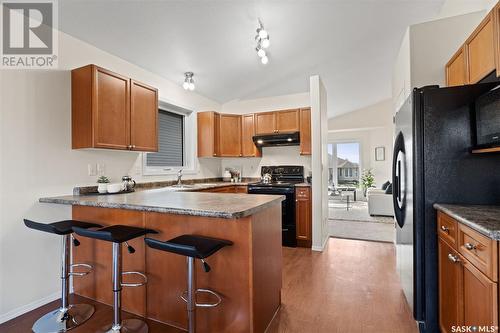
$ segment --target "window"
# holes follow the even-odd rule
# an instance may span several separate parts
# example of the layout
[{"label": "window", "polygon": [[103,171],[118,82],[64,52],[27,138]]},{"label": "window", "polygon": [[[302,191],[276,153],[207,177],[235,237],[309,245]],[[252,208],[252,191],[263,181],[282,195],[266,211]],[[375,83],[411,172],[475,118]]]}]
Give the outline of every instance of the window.
[{"label": "window", "polygon": [[160,101],[159,103],[158,126],[158,152],[152,153],[144,153],[142,158],[143,162],[143,175],[168,175],[177,173],[181,168],[185,174],[195,174],[197,171],[197,160],[195,155],[196,125],[196,113],[175,105]]},{"label": "window", "polygon": [[160,109],[158,118],[159,122],[158,131],[158,139],[159,151],[156,153],[148,153],[146,159],[147,159],[146,164],[149,167],[180,167],[184,166],[184,116],[171,112]]}]

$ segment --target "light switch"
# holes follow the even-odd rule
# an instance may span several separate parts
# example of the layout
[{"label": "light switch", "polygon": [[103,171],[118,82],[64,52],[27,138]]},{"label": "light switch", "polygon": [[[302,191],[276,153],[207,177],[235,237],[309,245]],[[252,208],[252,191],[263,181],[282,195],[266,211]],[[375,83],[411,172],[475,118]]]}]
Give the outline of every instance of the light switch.
[{"label": "light switch", "polygon": [[88,176],[95,176],[97,175],[97,171],[96,164],[88,164]]},{"label": "light switch", "polygon": [[101,176],[105,175],[105,164],[101,163],[98,163],[97,166],[97,173],[100,177]]}]

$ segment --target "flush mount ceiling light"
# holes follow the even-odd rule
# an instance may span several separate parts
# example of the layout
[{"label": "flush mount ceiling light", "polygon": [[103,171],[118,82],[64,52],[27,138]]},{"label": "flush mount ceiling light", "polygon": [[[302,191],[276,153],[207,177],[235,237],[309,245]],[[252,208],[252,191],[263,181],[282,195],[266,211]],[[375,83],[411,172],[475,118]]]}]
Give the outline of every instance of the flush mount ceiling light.
[{"label": "flush mount ceiling light", "polygon": [[185,90],[188,90],[193,91],[195,88],[194,82],[193,78],[194,74],[193,72],[185,72],[184,75],[185,75],[185,79],[183,85],[182,85]]},{"label": "flush mount ceiling light", "polygon": [[269,47],[270,44],[269,33],[265,30],[263,25],[260,19],[257,21],[259,22],[259,26],[256,31],[257,35],[256,33],[255,39],[257,43],[256,49],[257,53],[257,54],[260,58],[262,64],[267,64],[269,60],[267,55],[265,49]]}]

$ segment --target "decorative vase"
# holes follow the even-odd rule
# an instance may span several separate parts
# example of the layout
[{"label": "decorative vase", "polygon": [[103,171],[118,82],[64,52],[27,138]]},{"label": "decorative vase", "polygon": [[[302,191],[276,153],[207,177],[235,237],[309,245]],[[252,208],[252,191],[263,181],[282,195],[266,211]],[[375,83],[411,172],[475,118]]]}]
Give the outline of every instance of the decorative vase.
[{"label": "decorative vase", "polygon": [[99,183],[97,189],[99,193],[107,193],[107,183]]}]

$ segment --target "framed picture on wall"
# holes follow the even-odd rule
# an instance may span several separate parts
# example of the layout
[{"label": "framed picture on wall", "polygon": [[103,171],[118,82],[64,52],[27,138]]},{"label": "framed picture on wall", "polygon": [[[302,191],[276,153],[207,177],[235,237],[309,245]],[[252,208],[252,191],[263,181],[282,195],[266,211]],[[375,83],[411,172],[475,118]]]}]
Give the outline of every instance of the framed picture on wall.
[{"label": "framed picture on wall", "polygon": [[385,159],[385,147],[376,147],[375,150],[375,160],[378,161],[384,161]]}]

